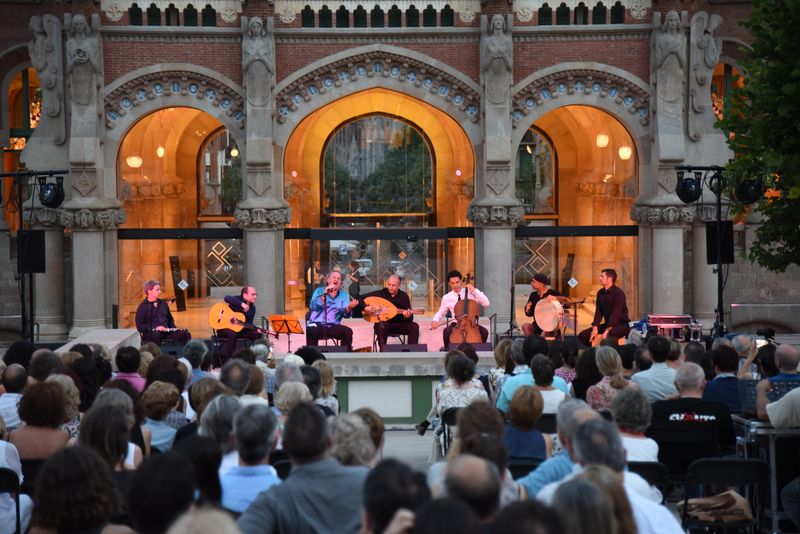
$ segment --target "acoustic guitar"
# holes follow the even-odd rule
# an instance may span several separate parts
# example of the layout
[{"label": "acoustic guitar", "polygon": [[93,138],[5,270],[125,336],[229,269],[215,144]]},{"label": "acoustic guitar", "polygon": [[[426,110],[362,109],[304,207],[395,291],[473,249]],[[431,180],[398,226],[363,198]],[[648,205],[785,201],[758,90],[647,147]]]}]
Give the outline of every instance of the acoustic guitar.
[{"label": "acoustic guitar", "polygon": [[[405,310],[399,309],[389,301],[381,297],[371,296],[364,299],[366,305],[363,311],[363,318],[372,323],[381,322],[386,322]],[[412,313],[424,313],[424,308],[414,308],[409,310]],[[372,312],[368,307],[375,307],[377,312]]]},{"label": "acoustic guitar", "polygon": [[209,314],[209,325],[213,330],[228,329],[239,333],[242,329],[257,330],[256,326],[246,322],[244,313],[232,311],[227,304],[223,302],[219,302],[213,306]]}]

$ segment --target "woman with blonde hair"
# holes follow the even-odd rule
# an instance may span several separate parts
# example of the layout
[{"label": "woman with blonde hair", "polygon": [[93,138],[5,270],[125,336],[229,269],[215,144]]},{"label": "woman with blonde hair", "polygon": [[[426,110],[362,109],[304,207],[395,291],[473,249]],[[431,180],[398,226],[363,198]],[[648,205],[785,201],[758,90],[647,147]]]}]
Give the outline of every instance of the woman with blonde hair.
[{"label": "woman with blonde hair", "polygon": [[339,414],[339,405],[337,397],[335,396],[336,390],[336,382],[332,368],[328,362],[324,360],[317,360],[311,365],[320,371],[322,385],[319,396],[314,402],[320,405],[325,406],[332,410],[334,414]]},{"label": "woman with blonde hair", "polygon": [[510,351],[512,342],[510,338],[505,338],[496,345],[493,353],[496,364],[496,366],[489,370],[489,381],[493,399],[495,397],[497,382],[499,378],[505,375],[506,365],[510,357]]},{"label": "woman with blonde hair", "polygon": [[81,415],[79,411],[80,399],[80,393],[72,377],[66,374],[51,374],[45,381],[58,383],[62,387],[65,397],[66,420],[61,428],[69,433],[71,438],[77,438],[79,434],[79,430],[81,419]]},{"label": "woman with blonde hair", "polygon": [[639,387],[625,379],[622,373],[622,362],[617,350],[610,346],[602,346],[597,349],[595,359],[599,370],[603,377],[599,382],[594,385],[589,387],[586,394],[586,400],[591,407],[596,410],[608,410],[615,395],[620,391],[628,387]]}]

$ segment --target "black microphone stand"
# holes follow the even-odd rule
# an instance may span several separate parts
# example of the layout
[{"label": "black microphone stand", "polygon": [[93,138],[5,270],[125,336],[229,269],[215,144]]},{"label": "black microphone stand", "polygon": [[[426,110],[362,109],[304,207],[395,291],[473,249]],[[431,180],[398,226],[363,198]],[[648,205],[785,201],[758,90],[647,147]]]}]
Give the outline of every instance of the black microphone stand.
[{"label": "black microphone stand", "polygon": [[516,322],[515,317],[515,293],[514,272],[514,268],[512,267],[511,275],[510,298],[510,310],[509,329],[503,334],[507,337],[512,337],[519,332],[519,328]]}]

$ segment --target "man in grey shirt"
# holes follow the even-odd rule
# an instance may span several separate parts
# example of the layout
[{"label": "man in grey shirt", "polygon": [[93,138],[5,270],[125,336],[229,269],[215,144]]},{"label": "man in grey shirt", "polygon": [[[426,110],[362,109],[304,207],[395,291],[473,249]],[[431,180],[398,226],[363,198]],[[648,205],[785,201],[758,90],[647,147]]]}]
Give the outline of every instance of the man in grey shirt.
[{"label": "man in grey shirt", "polygon": [[285,481],[260,494],[238,519],[238,526],[244,534],[256,534],[277,532],[306,533],[357,533],[360,528],[360,517],[364,483],[368,472],[367,467],[356,467],[342,466],[329,455],[331,442],[325,416],[312,403],[300,403],[290,412],[283,431],[283,446],[292,464],[291,474]]},{"label": "man in grey shirt", "polygon": [[675,369],[668,366],[666,362],[671,349],[671,342],[664,336],[654,336],[647,343],[647,347],[654,364],[647,370],[636,373],[631,377],[632,382],[638,385],[651,403],[678,394],[674,383],[675,379]]}]

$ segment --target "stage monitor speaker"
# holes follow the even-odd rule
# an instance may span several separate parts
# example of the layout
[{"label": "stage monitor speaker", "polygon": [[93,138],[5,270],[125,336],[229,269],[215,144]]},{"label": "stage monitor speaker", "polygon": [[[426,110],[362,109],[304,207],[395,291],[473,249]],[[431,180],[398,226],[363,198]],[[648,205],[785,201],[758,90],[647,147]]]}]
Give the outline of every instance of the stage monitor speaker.
[{"label": "stage monitor speaker", "polygon": [[382,353],[383,352],[428,352],[428,348],[427,344],[421,344],[388,344],[384,345]]},{"label": "stage monitor speaker", "polygon": [[325,353],[340,353],[351,352],[351,347],[347,346],[331,345],[320,345],[316,347],[320,352]]},{"label": "stage monitor speaker", "polygon": [[[492,343],[471,343],[476,352],[481,351],[493,351],[493,347]],[[454,350],[458,348],[459,343],[450,343],[448,349],[449,350]]]},{"label": "stage monitor speaker", "polygon": [[26,231],[19,231],[17,240],[18,270],[19,273],[45,273],[45,232],[42,230],[30,230]]},{"label": "stage monitor speaker", "polygon": [[[732,221],[722,221],[721,225],[719,249],[721,261],[718,263],[727,264],[734,264],[733,225]],[[706,241],[707,265],[717,265],[717,254],[718,248],[717,237],[717,222],[706,222]]]}]

